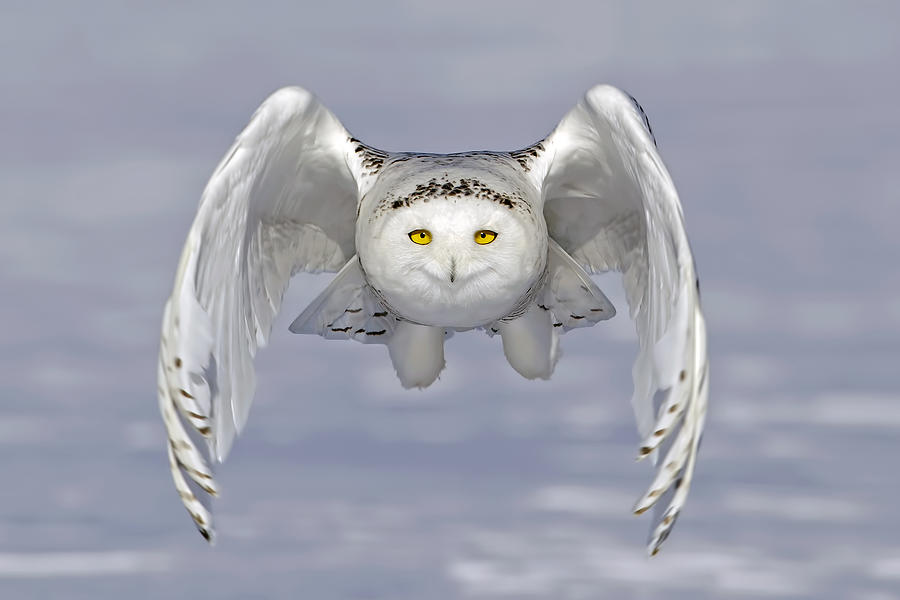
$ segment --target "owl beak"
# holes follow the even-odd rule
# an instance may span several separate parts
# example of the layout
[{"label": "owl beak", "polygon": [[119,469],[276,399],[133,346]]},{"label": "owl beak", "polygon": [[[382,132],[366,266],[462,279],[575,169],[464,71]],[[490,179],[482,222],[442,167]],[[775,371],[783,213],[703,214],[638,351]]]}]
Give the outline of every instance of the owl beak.
[{"label": "owl beak", "polygon": [[452,258],[450,267],[449,278],[451,284],[455,282],[456,276],[456,262],[455,258]]}]

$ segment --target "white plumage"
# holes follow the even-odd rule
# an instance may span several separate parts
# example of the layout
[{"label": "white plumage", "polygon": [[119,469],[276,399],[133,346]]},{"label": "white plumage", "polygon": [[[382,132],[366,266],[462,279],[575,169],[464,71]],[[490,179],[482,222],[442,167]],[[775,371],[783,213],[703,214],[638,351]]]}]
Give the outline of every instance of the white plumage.
[{"label": "white plumage", "polygon": [[687,497],[706,412],[708,363],[698,284],[676,190],[659,156],[645,115],[633,98],[611,86],[594,87],[545,140],[523,150],[445,155],[381,152],[351,137],[334,116],[304,89],[284,88],[265,101],[212,175],[182,253],[171,298],[165,307],[158,372],[160,405],[169,439],[169,457],[176,488],[202,534],[210,540],[214,532],[207,499],[218,494],[210,464],[222,461],[246,421],[254,390],[253,355],[265,344],[290,277],[297,272],[339,271],[330,284],[291,325],[291,331],[386,345],[400,381],[405,388],[430,386],[444,367],[443,347],[446,331],[479,328],[502,337],[506,360],[526,378],[550,378],[558,357],[558,335],[574,327],[590,326],[613,316],[616,311],[588,275],[611,270],[622,271],[630,310],[636,326],[641,349],[633,367],[633,406],[642,440],[639,457],[663,455],[655,479],[633,509],[640,514],[656,503],[658,509],[648,548],[654,555],[668,535]]}]

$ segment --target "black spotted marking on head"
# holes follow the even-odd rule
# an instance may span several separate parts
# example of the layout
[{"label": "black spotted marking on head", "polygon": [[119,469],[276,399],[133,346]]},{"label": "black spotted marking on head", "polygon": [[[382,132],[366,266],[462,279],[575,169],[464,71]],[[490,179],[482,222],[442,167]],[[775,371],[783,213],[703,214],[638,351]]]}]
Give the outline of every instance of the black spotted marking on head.
[{"label": "black spotted marking on head", "polygon": [[417,184],[415,188],[404,197],[387,196],[382,202],[382,209],[385,205],[391,209],[396,209],[409,206],[418,201],[427,202],[433,198],[440,197],[470,197],[492,201],[511,209],[521,206],[528,207],[520,192],[508,193],[494,189],[482,181],[474,177],[464,178],[457,180],[433,177],[426,182]]},{"label": "black spotted marking on head", "polygon": [[459,188],[469,196],[468,189],[472,188],[472,195],[479,199],[487,199],[498,203],[510,209],[515,208],[519,203],[523,203],[523,199],[520,193],[516,192],[512,194],[495,190],[483,182],[475,178],[461,179]]},{"label": "black spotted marking on head", "polygon": [[679,381],[681,381],[682,382],[686,380],[687,374],[686,370],[681,370],[679,374]]},{"label": "black spotted marking on head", "polygon": [[[431,178],[428,182],[417,184],[414,190],[404,197],[393,199],[389,205],[391,209],[397,209],[403,207],[407,207],[414,202],[421,200],[426,200],[437,195],[440,186],[436,178]],[[394,197],[389,196],[386,200]]]},{"label": "black spotted marking on head", "polygon": [[[515,212],[537,219],[536,209],[531,205],[529,188],[521,186],[521,175],[508,152],[477,151],[443,155],[404,153],[390,154],[385,161],[385,169],[389,169],[396,163],[412,161],[418,164],[401,166],[401,177],[387,185],[370,211],[369,221],[373,222],[393,210],[410,206],[415,202],[428,202],[435,199],[445,199],[450,201],[472,199],[485,199],[496,202]],[[407,174],[406,169],[421,173],[418,177]],[[503,169],[498,169],[496,165],[502,165]]]}]

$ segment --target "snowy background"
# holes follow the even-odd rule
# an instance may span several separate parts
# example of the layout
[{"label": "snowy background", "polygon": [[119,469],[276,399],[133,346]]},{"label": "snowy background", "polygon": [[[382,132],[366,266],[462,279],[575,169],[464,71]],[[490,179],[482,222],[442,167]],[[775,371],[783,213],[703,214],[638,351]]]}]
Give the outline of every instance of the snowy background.
[{"label": "snowy background", "polygon": [[[26,3],[9,0],[0,6],[0,331],[0,598],[272,598],[424,600],[462,598],[616,599],[789,598],[884,600],[900,597],[897,454],[900,450],[900,112],[900,8],[891,2],[801,2],[369,3],[353,9],[340,3],[253,3],[237,9],[221,3]],[[448,369],[426,392],[403,392],[394,377],[384,348],[290,334],[286,327],[328,277],[295,279],[269,347],[258,356],[259,387],[248,428],[219,474],[223,495],[216,505],[220,543],[209,549],[193,527],[170,482],[155,394],[156,356],[162,307],[171,289],[178,254],[207,177],[258,104],[280,85],[301,84],[315,91],[357,137],[386,150],[518,149],[544,136],[590,86],[601,81],[624,87],[642,102],[681,195],[703,287],[712,362],[711,410],[691,500],[660,556],[648,561],[644,545],[650,520],[630,515],[630,507],[652,478],[648,465],[634,462],[638,442],[628,402],[636,342],[624,310],[610,323],[563,337],[564,355],[551,382],[525,382],[506,365],[498,341],[476,334],[457,335],[447,344]],[[621,310],[623,297],[614,277],[600,280]]]}]

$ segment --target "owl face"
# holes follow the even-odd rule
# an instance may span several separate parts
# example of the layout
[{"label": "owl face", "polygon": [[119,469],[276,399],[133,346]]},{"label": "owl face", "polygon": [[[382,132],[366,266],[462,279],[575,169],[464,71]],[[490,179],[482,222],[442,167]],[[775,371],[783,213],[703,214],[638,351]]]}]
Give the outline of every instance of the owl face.
[{"label": "owl face", "polygon": [[400,316],[422,324],[463,328],[484,325],[509,314],[542,273],[546,265],[547,233],[542,217],[489,194],[473,195],[467,196],[438,195],[384,211],[372,224],[365,239],[357,238],[357,250],[368,281]]}]

